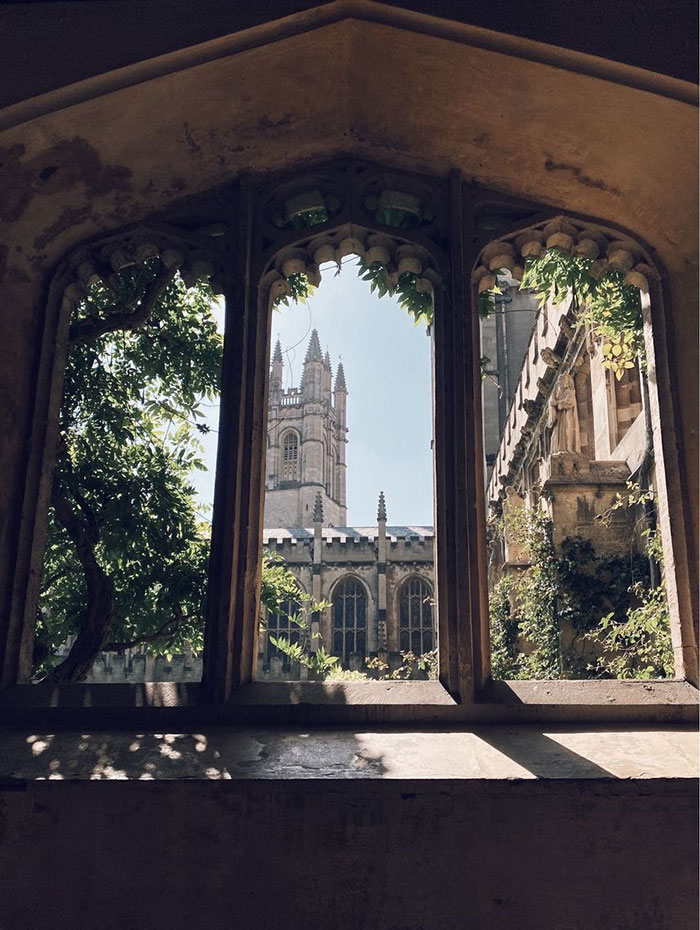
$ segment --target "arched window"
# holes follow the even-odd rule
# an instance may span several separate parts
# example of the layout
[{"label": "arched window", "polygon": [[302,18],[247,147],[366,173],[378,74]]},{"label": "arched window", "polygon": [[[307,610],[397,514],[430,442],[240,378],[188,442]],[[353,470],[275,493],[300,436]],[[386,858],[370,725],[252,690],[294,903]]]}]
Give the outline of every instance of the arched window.
[{"label": "arched window", "polygon": [[299,444],[297,434],[293,432],[288,432],[285,436],[283,441],[282,458],[282,481],[294,481],[298,480],[298,448]]},{"label": "arched window", "polygon": [[297,601],[290,599],[280,605],[276,612],[267,612],[267,634],[263,661],[265,667],[269,667],[271,657],[280,656],[283,660],[283,668],[287,669],[289,665],[289,657],[270,641],[270,637],[278,638],[283,637],[293,644],[299,642],[301,630],[300,626],[292,619],[299,610],[300,606]]},{"label": "arched window", "polygon": [[343,665],[347,666],[351,653],[359,653],[363,658],[366,654],[367,636],[367,597],[365,589],[361,583],[353,578],[346,578],[337,585],[333,597],[333,654],[338,655]]},{"label": "arched window", "polygon": [[419,577],[413,577],[404,583],[399,593],[399,647],[401,651],[411,651],[417,656],[430,651],[434,648],[433,608],[433,593],[428,583]]}]

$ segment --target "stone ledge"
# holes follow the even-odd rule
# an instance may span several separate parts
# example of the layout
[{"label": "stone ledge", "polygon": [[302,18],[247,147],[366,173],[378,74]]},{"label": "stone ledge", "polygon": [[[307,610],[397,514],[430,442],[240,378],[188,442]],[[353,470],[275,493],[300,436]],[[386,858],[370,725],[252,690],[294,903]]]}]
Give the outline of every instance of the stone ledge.
[{"label": "stone ledge", "polygon": [[210,727],[198,732],[162,733],[129,730],[61,733],[5,731],[2,735],[3,757],[0,790],[23,790],[30,781],[121,780],[159,781],[163,780],[376,779],[509,781],[554,780],[696,779],[698,775],[698,734],[691,728],[574,727],[494,726],[456,729],[446,732],[394,729],[359,732],[353,729],[302,729]]}]

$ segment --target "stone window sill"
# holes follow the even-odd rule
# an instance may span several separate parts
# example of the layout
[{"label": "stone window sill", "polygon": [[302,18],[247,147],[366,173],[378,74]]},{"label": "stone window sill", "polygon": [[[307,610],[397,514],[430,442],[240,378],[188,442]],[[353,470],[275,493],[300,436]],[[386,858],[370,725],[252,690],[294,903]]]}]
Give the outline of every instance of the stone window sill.
[{"label": "stone window sill", "polygon": [[572,722],[581,724],[649,722],[670,723],[696,722],[698,711],[698,690],[687,681],[519,681],[491,683],[474,704],[460,704],[436,681],[380,682],[254,682],[235,692],[227,706],[212,706],[207,700],[204,687],[198,683],[161,683],[77,685],[19,685],[0,693],[0,717],[5,724],[45,726],[95,726],[102,727],[211,724],[219,722],[259,725],[405,724],[457,726],[466,723]]},{"label": "stone window sill", "polygon": [[23,791],[33,781],[131,780],[148,781],[200,780],[401,779],[416,782],[448,780],[496,783],[573,780],[602,780],[687,783],[698,776],[697,732],[691,727],[606,726],[594,727],[514,725],[425,730],[401,728],[358,730],[354,728],[283,729],[222,726],[157,733],[152,730],[74,731],[16,730],[3,732],[3,761],[0,790]]}]

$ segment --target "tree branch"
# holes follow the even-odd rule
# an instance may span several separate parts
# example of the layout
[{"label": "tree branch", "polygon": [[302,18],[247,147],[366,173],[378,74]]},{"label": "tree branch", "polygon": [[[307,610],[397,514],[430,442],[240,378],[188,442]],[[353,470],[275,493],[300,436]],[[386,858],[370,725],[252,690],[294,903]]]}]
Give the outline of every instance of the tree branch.
[{"label": "tree branch", "polygon": [[105,642],[114,623],[114,583],[98,563],[94,550],[94,544],[89,530],[77,515],[64,495],[56,478],[53,485],[51,501],[56,517],[65,529],[74,545],[77,556],[83,569],[87,589],[86,608],[82,627],[66,658],[53,670],[50,677],[56,681],[80,681],[86,677]]},{"label": "tree branch", "polygon": [[[140,635],[129,641],[119,642],[111,642],[107,643],[103,646],[102,651],[107,652],[118,651],[135,647],[136,646],[156,641],[169,632],[175,633],[181,623],[188,619],[178,604],[173,609],[175,616],[166,621],[161,627],[153,633]],[[168,629],[172,626],[172,630]]]},{"label": "tree branch", "polygon": [[90,529],[86,527],[73,510],[67,499],[63,494],[57,477],[54,481],[51,502],[57,518],[68,534],[75,547],[76,553],[85,573],[89,587],[91,579],[96,580],[98,576],[106,577],[94,554],[94,544]]},{"label": "tree branch", "polygon": [[71,347],[93,341],[101,336],[111,332],[123,330],[132,331],[138,328],[146,322],[153,310],[157,301],[174,278],[177,272],[176,268],[163,268],[157,274],[145,291],[135,310],[125,311],[124,307],[132,306],[134,301],[124,303],[109,309],[104,316],[96,319],[90,318],[77,321],[71,325],[69,333],[69,346]]}]

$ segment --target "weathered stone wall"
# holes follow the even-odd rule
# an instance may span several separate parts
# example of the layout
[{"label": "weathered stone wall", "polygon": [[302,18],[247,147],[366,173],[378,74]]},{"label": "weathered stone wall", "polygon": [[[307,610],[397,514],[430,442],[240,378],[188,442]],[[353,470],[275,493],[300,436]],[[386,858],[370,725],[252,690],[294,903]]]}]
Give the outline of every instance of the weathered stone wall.
[{"label": "weathered stone wall", "polygon": [[240,734],[224,729],[176,735],[60,733],[53,738],[23,732],[13,743],[13,780],[1,795],[0,878],[3,889],[2,926],[8,930],[117,930],[122,927],[220,930],[366,928],[381,930],[582,930],[591,926],[598,930],[694,930],[697,926],[697,781],[691,775],[672,777],[696,761],[692,744],[678,746],[679,733],[614,732],[601,736],[496,726],[478,733],[326,732]]}]

